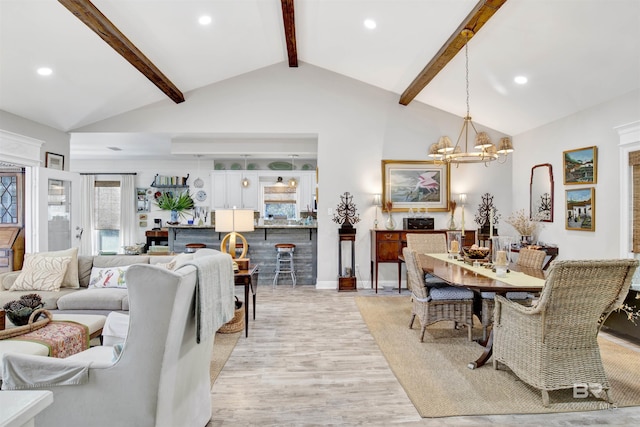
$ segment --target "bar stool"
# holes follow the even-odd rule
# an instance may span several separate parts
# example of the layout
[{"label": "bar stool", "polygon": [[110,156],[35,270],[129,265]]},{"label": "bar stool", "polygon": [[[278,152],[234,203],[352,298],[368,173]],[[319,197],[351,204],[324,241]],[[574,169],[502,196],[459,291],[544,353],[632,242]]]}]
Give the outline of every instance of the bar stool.
[{"label": "bar stool", "polygon": [[293,286],[297,285],[296,284],[296,277],[295,275],[293,257],[295,248],[295,244],[287,243],[280,243],[275,245],[277,253],[276,263],[275,278],[274,276],[273,287],[277,286],[278,277],[280,273],[290,273],[292,280]]}]

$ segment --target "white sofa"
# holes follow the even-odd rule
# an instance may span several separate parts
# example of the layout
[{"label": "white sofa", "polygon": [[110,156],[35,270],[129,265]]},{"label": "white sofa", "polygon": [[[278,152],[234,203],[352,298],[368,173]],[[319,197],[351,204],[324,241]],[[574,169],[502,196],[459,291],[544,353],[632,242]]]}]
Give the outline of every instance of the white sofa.
[{"label": "white sofa", "polygon": [[[174,271],[151,265],[134,265],[126,273],[131,308],[128,335],[118,358],[114,354],[114,348],[105,346],[95,347],[65,359],[12,354],[5,354],[3,361],[3,389],[31,389],[40,388],[54,391],[54,403],[36,417],[36,426],[70,427],[131,426],[144,427],[205,426],[211,418],[211,404],[209,366],[215,330],[232,318],[234,310],[232,261],[229,255],[210,250],[197,254],[193,261],[197,266],[185,265]],[[201,301],[214,297],[213,306],[205,304],[200,321],[196,322],[196,293]],[[205,325],[210,321],[209,329],[202,329],[201,341],[197,343],[197,323]],[[213,290],[214,295],[202,296],[199,291]],[[207,269],[214,270],[213,274],[202,276]]]},{"label": "white sofa", "polygon": [[[23,294],[36,293],[42,297],[46,309],[54,312],[59,311],[69,313],[100,314],[105,315],[112,311],[129,312],[129,302],[127,289],[113,288],[107,288],[93,289],[88,287],[92,269],[97,268],[118,267],[136,264],[165,264],[173,260],[175,256],[118,255],[112,256],[76,256],[71,259],[77,266],[77,270],[71,268],[73,275],[77,271],[77,287],[67,287],[65,282],[59,291],[28,290],[24,291],[14,291],[10,289],[22,271],[0,273],[0,307],[10,301],[19,299]],[[50,252],[50,254],[64,254],[73,253],[72,249],[64,251]],[[68,282],[75,282],[71,278]]]}]

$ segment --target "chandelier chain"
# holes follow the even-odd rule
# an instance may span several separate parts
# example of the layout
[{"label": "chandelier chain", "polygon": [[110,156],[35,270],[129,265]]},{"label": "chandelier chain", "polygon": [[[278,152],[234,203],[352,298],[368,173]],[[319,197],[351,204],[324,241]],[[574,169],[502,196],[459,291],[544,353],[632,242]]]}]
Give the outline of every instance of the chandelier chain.
[{"label": "chandelier chain", "polygon": [[469,117],[470,113],[470,101],[469,78],[469,69],[468,50],[468,46],[469,38],[467,34],[466,38],[465,47],[465,62],[466,84],[466,116]]}]

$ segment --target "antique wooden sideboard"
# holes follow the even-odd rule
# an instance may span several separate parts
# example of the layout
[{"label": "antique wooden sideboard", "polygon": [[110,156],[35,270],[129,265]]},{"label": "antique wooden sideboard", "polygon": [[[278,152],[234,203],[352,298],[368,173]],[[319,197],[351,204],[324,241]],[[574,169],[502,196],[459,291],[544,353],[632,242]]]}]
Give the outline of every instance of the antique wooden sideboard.
[{"label": "antique wooden sideboard", "polygon": [[[407,229],[397,230],[375,229],[371,231],[371,279],[375,278],[375,289],[377,294],[378,286],[378,267],[379,263],[396,263],[398,267],[398,289],[401,290],[402,261],[398,258],[402,254],[402,250],[406,245],[406,235],[410,233],[445,233],[450,230],[440,229],[436,230],[432,229]],[[463,246],[470,246],[476,243],[476,230],[465,230],[463,242]]]}]

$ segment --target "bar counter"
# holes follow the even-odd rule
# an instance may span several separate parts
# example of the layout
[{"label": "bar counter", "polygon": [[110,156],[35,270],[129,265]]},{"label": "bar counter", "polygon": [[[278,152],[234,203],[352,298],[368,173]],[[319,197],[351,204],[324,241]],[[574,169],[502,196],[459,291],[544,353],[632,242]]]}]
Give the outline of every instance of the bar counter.
[{"label": "bar counter", "polygon": [[[317,277],[317,225],[288,225],[268,224],[255,226],[254,232],[242,232],[249,245],[248,254],[251,264],[260,264],[259,285],[269,285],[273,283],[276,261],[275,243],[292,243],[296,245],[294,256],[294,261],[298,285],[315,285]],[[222,240],[227,233],[216,232],[214,226],[182,225],[174,226],[168,225],[168,238],[169,250],[174,253],[184,252],[186,243],[204,243],[208,248],[219,249]],[[280,286],[291,286],[290,276],[281,274],[278,282]]]}]

